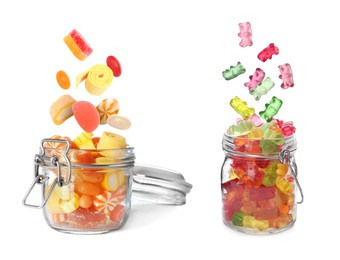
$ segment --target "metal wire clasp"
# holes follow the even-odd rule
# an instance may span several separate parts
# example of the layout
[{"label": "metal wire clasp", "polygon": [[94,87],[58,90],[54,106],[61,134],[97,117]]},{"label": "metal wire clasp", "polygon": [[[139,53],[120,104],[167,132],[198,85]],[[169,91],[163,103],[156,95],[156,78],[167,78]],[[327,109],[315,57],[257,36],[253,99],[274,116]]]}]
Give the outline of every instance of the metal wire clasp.
[{"label": "metal wire clasp", "polygon": [[[58,139],[46,138],[41,141],[40,150],[40,154],[35,155],[34,162],[34,180],[24,197],[23,201],[23,205],[26,206],[40,209],[40,208],[44,207],[48,200],[53,190],[57,184],[61,187],[68,184],[70,182],[72,170],[70,161],[67,156],[70,149],[70,142],[62,139]],[[43,199],[41,204],[37,205],[27,203],[26,201],[29,195],[30,195],[36,184],[43,184],[50,178],[45,174],[39,174],[39,166],[56,166],[58,170],[58,175],[51,185],[50,188],[46,194],[44,189],[45,185],[43,185],[42,192],[42,197]],[[45,149],[44,144],[45,142],[60,143],[66,143],[66,148],[63,155],[63,158],[66,164],[68,171],[66,181],[62,176],[60,161],[60,159],[58,156],[54,155],[50,158],[50,162],[46,162],[44,158],[45,156]]]},{"label": "metal wire clasp", "polygon": [[301,204],[304,200],[304,197],[302,189],[297,177],[298,173],[298,171],[296,163],[292,156],[290,155],[290,151],[286,149],[284,150],[282,150],[279,155],[279,160],[280,158],[281,163],[288,164],[291,171],[294,177],[294,179],[300,192],[301,200],[297,202],[297,204]]}]

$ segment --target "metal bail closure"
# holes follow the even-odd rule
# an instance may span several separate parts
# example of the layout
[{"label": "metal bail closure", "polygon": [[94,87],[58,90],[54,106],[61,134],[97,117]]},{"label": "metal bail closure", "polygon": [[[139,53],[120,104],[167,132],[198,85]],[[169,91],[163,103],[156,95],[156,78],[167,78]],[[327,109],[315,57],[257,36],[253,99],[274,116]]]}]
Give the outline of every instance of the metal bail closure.
[{"label": "metal bail closure", "polygon": [[299,204],[303,203],[304,199],[304,197],[302,189],[297,177],[298,173],[298,171],[297,166],[295,161],[290,155],[290,151],[286,149],[284,150],[282,150],[279,155],[279,160],[280,158],[281,163],[288,164],[291,171],[294,177],[294,179],[298,187],[300,193],[301,199],[301,200],[296,203]]},{"label": "metal bail closure", "polygon": [[146,201],[159,204],[174,205],[184,205],[186,202],[186,194],[190,192],[192,185],[184,180],[183,175],[177,172],[156,167],[145,166],[141,165],[135,165],[133,169],[133,173],[132,196],[139,200]]},{"label": "metal bail closure", "polygon": [[[40,150],[40,154],[35,155],[34,162],[34,180],[24,197],[23,201],[23,205],[26,206],[39,209],[45,206],[52,192],[57,183],[59,187],[66,185],[70,182],[71,176],[71,164],[67,156],[70,149],[70,142],[66,140],[60,139],[56,139],[46,138],[41,141]],[[58,170],[58,175],[51,185],[50,189],[48,191],[45,196],[45,184],[43,187],[42,191],[42,195],[43,201],[38,205],[30,204],[26,202],[29,195],[30,195],[36,184],[43,184],[50,178],[45,174],[39,174],[39,166],[56,166]],[[63,158],[66,163],[68,170],[68,174],[66,180],[63,179],[61,171],[60,158],[54,154],[51,158],[46,156],[44,144],[45,142],[64,143],[66,144],[66,148],[63,155]],[[44,159],[50,159],[49,162]]]}]

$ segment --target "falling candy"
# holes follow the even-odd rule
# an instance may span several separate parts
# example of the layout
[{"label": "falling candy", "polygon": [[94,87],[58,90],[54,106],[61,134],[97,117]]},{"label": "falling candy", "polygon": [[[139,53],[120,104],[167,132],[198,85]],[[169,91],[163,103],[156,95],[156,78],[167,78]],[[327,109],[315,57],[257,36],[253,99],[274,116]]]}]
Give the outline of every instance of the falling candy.
[{"label": "falling candy", "polygon": [[264,62],[268,59],[271,59],[274,54],[276,55],[279,54],[279,49],[272,43],[270,43],[267,47],[260,52],[257,57],[259,57],[257,58],[263,62]]},{"label": "falling candy", "polygon": [[251,24],[248,22],[244,22],[246,23],[239,23],[240,34],[239,32],[238,36],[241,38],[241,42],[238,44],[242,47],[251,46],[253,45],[252,38],[252,33]]},{"label": "falling candy", "polygon": [[222,72],[223,77],[227,80],[230,80],[237,77],[238,76],[246,72],[245,68],[243,66],[239,61],[236,66],[230,66],[230,68]]},{"label": "falling candy", "polygon": [[261,97],[263,95],[267,94],[269,90],[273,88],[275,84],[271,79],[272,78],[268,77],[260,83],[259,84],[256,88],[251,88],[250,90],[250,94],[254,96],[255,100],[258,101]]},{"label": "falling candy", "polygon": [[279,67],[280,73],[279,77],[282,81],[281,88],[286,89],[294,86],[294,83],[293,76],[290,64],[286,63],[282,65],[277,66]]},{"label": "falling candy", "polygon": [[277,98],[278,97],[273,96],[270,102],[265,104],[265,110],[260,112],[259,113],[260,116],[268,122],[272,120],[272,119],[278,112],[282,105],[283,101]]},{"label": "falling candy", "polygon": [[257,68],[254,73],[253,75],[249,76],[250,81],[245,83],[244,82],[244,86],[248,87],[249,90],[256,88],[259,83],[261,83],[265,76],[265,72],[260,68]]},{"label": "falling candy", "polygon": [[235,111],[241,115],[244,120],[246,120],[255,113],[255,109],[254,108],[250,108],[248,107],[246,102],[243,101],[237,96],[231,100],[230,103],[230,104]]}]

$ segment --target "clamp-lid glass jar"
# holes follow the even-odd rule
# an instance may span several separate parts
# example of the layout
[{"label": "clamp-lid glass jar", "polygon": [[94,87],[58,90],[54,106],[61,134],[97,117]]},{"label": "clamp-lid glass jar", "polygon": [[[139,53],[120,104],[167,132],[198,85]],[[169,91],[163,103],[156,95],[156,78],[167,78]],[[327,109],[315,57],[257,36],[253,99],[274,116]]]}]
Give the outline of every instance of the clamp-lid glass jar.
[{"label": "clamp-lid glass jar", "polygon": [[[303,202],[303,194],[297,178],[297,167],[294,155],[297,147],[294,135],[287,137],[272,139],[254,139],[243,137],[237,137],[231,136],[225,133],[223,138],[222,145],[225,155],[225,159],[221,171],[221,184],[223,208],[223,220],[225,224],[233,229],[247,233],[256,234],[263,234],[276,233],[290,228],[294,223],[296,219],[296,204]],[[301,195],[301,201],[296,202],[296,186],[299,190]]]},{"label": "clamp-lid glass jar", "polygon": [[[178,205],[186,204],[186,194],[190,192],[192,185],[186,182],[181,174],[172,171],[146,166],[135,166],[135,156],[133,146],[121,149],[104,149],[100,150],[70,149],[70,141],[58,139],[42,139],[40,149],[40,153],[35,156],[34,163],[34,180],[24,198],[23,205],[36,208],[43,208],[44,217],[50,227],[62,232],[88,234],[104,233],[121,228],[127,220],[130,212],[132,192],[139,199],[163,204]],[[38,205],[29,203],[28,198],[36,184],[42,184],[42,202]],[[44,145],[48,143],[62,143],[58,148],[49,148]]]}]

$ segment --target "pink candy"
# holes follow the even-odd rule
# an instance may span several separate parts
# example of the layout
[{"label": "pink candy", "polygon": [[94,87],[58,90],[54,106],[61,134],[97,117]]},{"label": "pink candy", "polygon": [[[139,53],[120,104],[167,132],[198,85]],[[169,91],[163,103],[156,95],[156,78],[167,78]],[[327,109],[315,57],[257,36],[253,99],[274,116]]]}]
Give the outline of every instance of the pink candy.
[{"label": "pink candy", "polygon": [[253,88],[256,88],[259,83],[261,83],[265,76],[265,72],[260,68],[257,68],[254,73],[253,75],[249,76],[250,81],[245,83],[244,82],[244,86],[248,87],[249,90]]},{"label": "pink candy", "polygon": [[[251,121],[252,122],[253,122],[256,127],[261,126],[262,124],[262,122],[261,117],[256,114],[253,114],[253,115],[249,117],[246,121]],[[244,120],[240,118],[238,118],[236,122],[237,126],[238,125],[242,122],[244,121],[246,120]]]},{"label": "pink candy", "polygon": [[244,22],[246,23],[239,23],[240,34],[239,32],[238,36],[241,38],[241,42],[238,44],[242,47],[251,46],[253,45],[252,38],[252,31],[251,26],[249,22]]},{"label": "pink candy", "polygon": [[279,49],[272,43],[269,44],[269,45],[258,54],[258,59],[264,62],[268,59],[272,59],[272,55],[278,55],[279,53]]},{"label": "pink candy", "polygon": [[291,66],[287,63],[284,64],[279,66],[278,67],[280,71],[281,75],[279,75],[279,78],[283,81],[281,85],[281,88],[286,89],[294,86],[293,74],[292,73]]},{"label": "pink candy", "polygon": [[282,120],[274,119],[276,120],[279,127],[280,128],[283,135],[283,136],[287,137],[293,135],[295,133],[296,129],[293,125],[293,123],[292,121],[284,122]]}]

